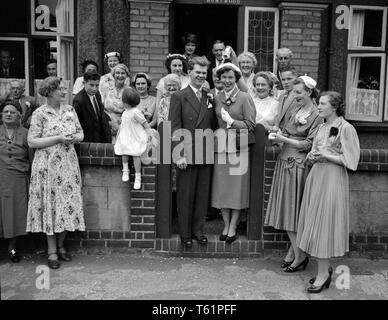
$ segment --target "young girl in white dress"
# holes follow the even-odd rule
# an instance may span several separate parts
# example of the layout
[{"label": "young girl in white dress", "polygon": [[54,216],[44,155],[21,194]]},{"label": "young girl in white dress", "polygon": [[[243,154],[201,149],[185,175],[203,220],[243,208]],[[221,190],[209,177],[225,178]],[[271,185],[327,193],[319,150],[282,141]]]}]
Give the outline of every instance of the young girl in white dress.
[{"label": "young girl in white dress", "polygon": [[122,156],[123,170],[122,181],[129,181],[129,166],[128,164],[129,156],[133,156],[133,160],[135,169],[135,176],[134,189],[140,189],[141,185],[141,157],[147,150],[150,143],[155,146],[159,143],[156,137],[157,132],[151,128],[144,115],[138,106],[140,102],[140,96],[138,92],[132,88],[125,88],[122,95],[122,100],[125,110],[122,115],[121,123],[114,148],[115,153]]}]

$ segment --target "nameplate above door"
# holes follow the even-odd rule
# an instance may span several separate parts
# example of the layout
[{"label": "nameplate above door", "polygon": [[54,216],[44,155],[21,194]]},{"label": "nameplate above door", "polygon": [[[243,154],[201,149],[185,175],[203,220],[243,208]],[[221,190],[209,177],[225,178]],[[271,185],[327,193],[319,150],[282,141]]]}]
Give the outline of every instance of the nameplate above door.
[{"label": "nameplate above door", "polygon": [[223,5],[241,5],[246,1],[242,0],[203,0],[203,4]]}]

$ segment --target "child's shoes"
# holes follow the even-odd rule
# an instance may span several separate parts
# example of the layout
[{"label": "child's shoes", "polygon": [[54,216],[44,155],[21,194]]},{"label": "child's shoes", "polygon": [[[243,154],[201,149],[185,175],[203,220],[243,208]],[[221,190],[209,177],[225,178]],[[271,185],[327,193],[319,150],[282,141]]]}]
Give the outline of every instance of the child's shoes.
[{"label": "child's shoes", "polygon": [[139,189],[141,188],[141,173],[135,173],[134,189],[138,190]]},{"label": "child's shoes", "polygon": [[122,177],[122,181],[125,182],[129,181],[129,170],[124,169],[122,170],[123,172]]}]

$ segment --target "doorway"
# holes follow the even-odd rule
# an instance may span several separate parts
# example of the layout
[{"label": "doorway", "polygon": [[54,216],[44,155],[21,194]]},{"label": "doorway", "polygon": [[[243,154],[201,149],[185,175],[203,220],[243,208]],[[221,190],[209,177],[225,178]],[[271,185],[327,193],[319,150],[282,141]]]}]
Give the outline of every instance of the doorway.
[{"label": "doorway", "polygon": [[238,7],[234,6],[220,5],[204,5],[182,4],[174,4],[172,14],[173,20],[171,32],[172,36],[171,52],[184,53],[184,46],[182,42],[182,38],[185,34],[190,33],[195,34],[198,39],[198,45],[195,54],[200,55],[204,55],[210,59],[213,57],[212,50],[212,46],[215,40],[223,40],[226,45],[230,45],[237,53]]}]

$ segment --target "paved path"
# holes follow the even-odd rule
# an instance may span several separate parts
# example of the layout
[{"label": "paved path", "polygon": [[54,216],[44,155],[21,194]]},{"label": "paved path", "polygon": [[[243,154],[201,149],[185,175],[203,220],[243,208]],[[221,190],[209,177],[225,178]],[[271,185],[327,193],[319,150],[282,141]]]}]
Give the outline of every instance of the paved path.
[{"label": "paved path", "polygon": [[[334,267],[341,265],[347,266],[350,271],[350,290],[338,290],[335,284],[339,275],[336,274],[330,288],[321,294],[309,295],[306,291],[307,282],[316,270],[316,262],[312,260],[305,271],[287,274],[279,269],[279,256],[273,255],[260,259],[202,259],[159,256],[146,251],[140,252],[81,251],[76,253],[72,262],[63,262],[59,270],[50,270],[45,267],[45,254],[28,255],[18,264],[11,264],[4,255],[0,255],[1,299],[5,300],[26,299],[30,300],[47,299],[118,299],[175,300],[208,299],[213,300],[236,299],[251,300],[294,299],[298,300],[309,299],[388,299],[388,259],[371,260],[367,258],[351,257],[335,260]],[[43,270],[49,270],[49,282],[43,282],[43,274],[36,273],[39,266],[43,266]],[[50,285],[50,289],[37,289],[36,282]]]}]

